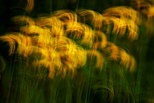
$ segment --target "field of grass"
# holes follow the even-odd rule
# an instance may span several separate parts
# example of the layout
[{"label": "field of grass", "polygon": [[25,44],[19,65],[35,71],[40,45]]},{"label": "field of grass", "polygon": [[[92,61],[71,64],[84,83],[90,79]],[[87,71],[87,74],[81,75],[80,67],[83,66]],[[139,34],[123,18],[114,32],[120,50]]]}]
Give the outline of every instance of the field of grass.
[{"label": "field of grass", "polygon": [[153,50],[154,44],[153,40],[154,36],[153,24],[154,14],[154,0],[137,0],[139,1],[131,0],[110,0],[106,1],[92,0],[46,0],[42,1],[38,0],[14,0],[19,2],[15,2],[12,0],[8,3],[3,0],[0,3],[1,12],[0,13],[1,20],[0,29],[0,102],[5,103],[154,103],[154,86],[153,82],[154,78],[153,74],[154,72],[154,48]]}]

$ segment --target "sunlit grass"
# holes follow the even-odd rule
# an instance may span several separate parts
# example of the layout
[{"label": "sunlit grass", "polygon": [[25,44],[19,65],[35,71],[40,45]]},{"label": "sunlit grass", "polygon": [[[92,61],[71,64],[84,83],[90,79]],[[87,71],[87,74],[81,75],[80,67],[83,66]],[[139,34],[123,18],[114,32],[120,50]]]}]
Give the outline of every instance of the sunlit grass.
[{"label": "sunlit grass", "polygon": [[[133,77],[138,71],[138,62],[140,62],[131,48],[125,48],[119,44],[118,40],[126,40],[125,44],[130,45],[137,42],[140,38],[139,30],[139,26],[141,22],[139,12],[129,7],[121,6],[107,9],[101,13],[91,10],[87,10],[83,9],[75,11],[63,10],[59,10],[54,12],[48,16],[45,16],[34,18],[27,16],[16,16],[11,19],[19,27],[19,31],[6,33],[4,36],[0,36],[0,40],[8,44],[9,46],[9,55],[14,57],[10,64],[14,63],[11,67],[7,65],[6,67],[10,69],[15,73],[15,77],[12,76],[13,74],[9,77],[11,82],[17,83],[17,85],[11,88],[12,91],[7,91],[8,95],[7,100],[11,103],[21,102],[26,103],[34,102],[41,103],[71,103],[75,100],[75,103],[106,102],[117,102],[121,103],[126,102],[130,103],[135,101],[139,102],[139,94],[140,90],[138,77]],[[26,8],[27,12],[32,12],[34,0],[28,0],[28,4]],[[2,66],[7,64],[0,58]],[[18,100],[15,96],[23,98]],[[153,12],[151,8],[148,12]],[[110,36],[115,39],[112,41]],[[15,94],[11,92],[15,90]],[[151,17],[152,13],[148,15]]]},{"label": "sunlit grass", "polygon": [[[53,78],[57,71],[65,75],[69,71],[74,73],[76,69],[83,66],[87,63],[88,65],[88,60],[86,60],[87,54],[91,56],[96,56],[96,67],[104,68],[103,67],[104,56],[114,61],[120,60],[119,65],[122,65],[133,70],[135,63],[135,59],[115,44],[108,41],[106,35],[100,30],[94,30],[89,26],[78,21],[77,20],[77,14],[70,11],[56,11],[53,16],[49,17],[42,17],[35,20],[29,17],[19,16],[15,17],[11,20],[18,24],[27,23],[19,28],[21,33],[15,32],[17,33],[11,33],[0,37],[0,39],[4,41],[9,43],[10,49],[10,55],[16,53],[24,57],[29,56],[33,53],[38,53],[39,56],[41,56],[41,59],[34,61],[34,64],[39,67],[39,65],[46,67],[49,71],[49,78]],[[127,16],[125,12],[122,14],[116,14],[123,17],[121,18],[111,17],[110,14],[110,12],[115,12],[109,9],[103,15],[106,16],[110,16],[110,21],[114,21],[114,27],[112,31],[120,35],[124,35],[126,31],[126,27],[127,25],[129,34],[128,39],[135,40],[138,31],[131,33],[136,28],[133,28],[134,23],[130,24],[126,23],[126,21],[121,25],[119,22],[115,22],[117,18],[120,20],[126,16]],[[93,25],[96,25],[98,21],[100,22],[99,16],[97,16],[102,14],[96,13],[97,12],[91,10],[87,11],[79,12],[82,17],[88,14],[92,15],[93,19],[92,18]],[[17,50],[15,51],[16,47],[15,45],[17,42]],[[84,46],[89,46],[86,50]],[[107,25],[111,25],[108,22]],[[103,20],[107,20],[109,19],[105,19]]]}]

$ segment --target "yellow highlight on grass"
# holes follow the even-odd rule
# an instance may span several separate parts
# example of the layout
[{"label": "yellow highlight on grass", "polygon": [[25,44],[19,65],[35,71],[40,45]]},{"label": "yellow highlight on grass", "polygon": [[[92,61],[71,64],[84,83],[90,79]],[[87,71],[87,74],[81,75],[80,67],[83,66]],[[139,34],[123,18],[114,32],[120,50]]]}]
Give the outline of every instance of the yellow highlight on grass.
[{"label": "yellow highlight on grass", "polygon": [[[84,65],[89,65],[89,58],[95,62],[92,67],[96,68],[103,69],[105,61],[114,61],[125,67],[131,71],[133,71],[135,67],[135,60],[132,55],[128,54],[125,50],[117,46],[116,44],[109,41],[107,35],[101,31],[103,21],[106,25],[110,25],[110,22],[114,24],[113,32],[121,36],[125,36],[126,29],[128,29],[129,34],[127,35],[130,40],[136,40],[138,35],[137,32],[138,27],[136,23],[137,21],[137,14],[134,10],[124,7],[118,7],[116,8],[112,8],[105,11],[104,14],[100,14],[97,12],[90,10],[80,10],[76,13],[71,11],[66,10],[62,10],[54,12],[54,14],[47,17],[39,17],[35,19],[25,16],[17,16],[12,19],[14,22],[20,24],[25,23],[26,25],[20,25],[20,31],[18,32],[7,33],[6,35],[0,36],[0,40],[7,42],[9,44],[10,48],[9,54],[11,55],[15,53],[23,57],[30,57],[33,55],[40,58],[32,61],[32,65],[37,68],[41,68],[42,66],[49,70],[48,78],[54,78],[57,74],[63,77],[69,74],[74,75],[77,69],[86,66]],[[92,26],[84,23],[84,22],[80,21],[79,17],[85,17],[87,20],[86,16],[90,16],[90,22],[92,22]],[[124,9],[124,11],[120,12],[117,10]],[[118,18],[116,17],[117,15],[122,17]],[[131,15],[128,13],[132,13]]]},{"label": "yellow highlight on grass", "polygon": [[[105,18],[103,22],[108,25],[111,24],[113,24],[114,28],[113,26],[113,32],[118,35],[122,37],[126,34],[126,30],[128,29],[128,39],[130,40],[134,40],[138,39],[138,26],[140,22],[139,17],[139,16],[138,12],[134,10],[131,8],[126,7],[123,6],[117,7],[110,8],[104,11],[103,16],[107,18],[106,20]],[[109,30],[108,32],[110,32]]]}]

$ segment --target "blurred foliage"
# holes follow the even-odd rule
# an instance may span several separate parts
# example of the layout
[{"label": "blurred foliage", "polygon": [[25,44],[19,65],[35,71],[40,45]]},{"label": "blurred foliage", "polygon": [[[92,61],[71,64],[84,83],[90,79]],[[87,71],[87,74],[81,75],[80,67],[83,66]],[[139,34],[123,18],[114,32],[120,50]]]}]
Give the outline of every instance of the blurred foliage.
[{"label": "blurred foliage", "polygon": [[[102,103],[124,103],[122,102],[131,103],[154,103],[154,86],[153,81],[154,65],[153,32],[153,21],[154,13],[153,0],[78,0],[10,0],[9,2],[5,0],[1,0],[0,3],[0,23],[0,34],[1,35],[0,48],[0,102],[5,103]],[[48,60],[53,57],[53,52],[43,48],[38,56],[37,52],[32,52],[33,48],[34,47],[28,48],[33,44],[32,46],[40,47],[44,44],[46,48],[54,49],[54,46],[50,47],[54,40],[50,41],[47,34],[57,36],[56,33],[61,31],[57,28],[50,28],[54,25],[60,25],[60,22],[56,24],[56,19],[52,19],[54,24],[48,25],[48,19],[49,19],[55,16],[63,21],[65,25],[63,29],[69,34],[75,30],[75,36],[67,36],[71,41],[73,37],[73,42],[69,41],[69,49],[65,44],[62,48],[67,48],[69,52],[68,54],[60,50],[61,54],[67,54],[63,61],[75,57],[79,58],[84,56],[77,54],[83,50],[95,49],[102,53],[105,60],[102,69],[96,69],[97,60],[95,57],[100,54],[96,52],[90,53],[90,58],[86,58],[89,65],[83,65],[77,69],[73,76],[69,75],[61,76],[57,75],[49,77],[49,74],[54,72],[47,69],[51,64],[47,65],[48,61],[41,63],[45,66],[37,67],[33,66],[33,61],[42,59],[42,57]],[[88,40],[88,36],[83,36],[77,44],[72,44],[77,41],[82,33],[86,35],[85,31],[92,30],[100,30],[105,33],[108,43],[106,48],[99,45],[104,43],[99,40],[102,36],[95,37],[94,46],[87,47],[83,44],[93,45]],[[130,54],[132,54],[136,60],[137,66],[134,72],[127,72],[130,63],[120,62],[120,60],[126,61]],[[72,21],[71,14],[76,15],[77,13],[79,19],[75,27],[71,22],[67,22],[67,19],[60,19],[67,16],[70,17],[68,21]],[[73,63],[68,60],[69,68],[68,69],[76,68],[81,63],[80,59],[76,59],[80,62]],[[54,33],[47,33],[46,37],[40,35],[49,31],[45,29],[53,29]],[[79,51],[74,52],[77,56],[71,54],[70,48]],[[71,13],[62,12],[64,11],[54,12],[59,10],[71,10]],[[134,12],[127,8],[137,11],[140,15],[134,16]],[[57,61],[61,59],[56,59],[51,63],[57,65]],[[103,15],[104,19],[96,19]],[[100,24],[100,20],[104,20],[104,24]],[[120,6],[120,8],[115,8],[115,6]],[[118,65],[123,64],[127,66]],[[64,39],[63,42],[67,42]],[[124,52],[120,49],[124,49]],[[56,56],[57,57],[56,52],[54,52]],[[128,8],[122,7],[127,6]],[[103,25],[103,28],[100,26]],[[137,26],[130,26],[135,25]],[[114,52],[107,52],[112,51]]]}]

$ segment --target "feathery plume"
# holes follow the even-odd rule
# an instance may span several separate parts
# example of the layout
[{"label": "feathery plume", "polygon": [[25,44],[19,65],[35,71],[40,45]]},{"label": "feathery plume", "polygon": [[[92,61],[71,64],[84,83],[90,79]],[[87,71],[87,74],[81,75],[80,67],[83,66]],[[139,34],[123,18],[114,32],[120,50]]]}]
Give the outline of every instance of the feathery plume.
[{"label": "feathery plume", "polygon": [[99,31],[95,31],[94,39],[93,48],[94,49],[98,49],[99,48],[100,49],[104,49],[107,45],[107,38],[105,34],[103,32]]},{"label": "feathery plume", "polygon": [[17,53],[20,55],[22,55],[26,57],[27,56],[33,52],[31,51],[33,51],[31,46],[32,46],[31,38],[27,36],[25,36],[19,33],[10,33],[12,34],[8,34],[4,36],[1,36],[0,39],[4,41],[9,43],[10,48],[9,53],[10,55],[15,53],[15,50],[16,46],[15,48],[16,42],[18,44]]},{"label": "feathery plume", "polygon": [[89,45],[91,47],[93,43],[94,33],[92,29],[87,25],[77,22],[69,22],[68,24],[67,22],[66,29],[66,33],[69,37],[70,34],[73,35],[73,38],[80,39],[81,39],[81,44],[85,45]]},{"label": "feathery plume", "polygon": [[134,58],[129,54],[125,51],[121,49],[120,52],[120,64],[124,66],[130,71],[132,71],[130,72],[134,71],[136,63]]},{"label": "feathery plume", "polygon": [[109,58],[114,61],[117,61],[119,58],[120,52],[120,48],[113,43],[109,42],[108,41],[106,52],[109,53]]},{"label": "feathery plume", "polygon": [[20,29],[21,32],[27,35],[32,35],[33,37],[34,33],[36,35],[50,35],[51,34],[50,30],[46,28],[42,28],[36,25],[25,25],[27,26],[22,26]]},{"label": "feathery plume", "polygon": [[68,23],[69,21],[73,22],[77,22],[77,14],[71,11],[65,10],[59,10],[57,11],[52,15],[65,23]]},{"label": "feathery plume", "polygon": [[39,17],[37,20],[36,25],[43,27],[47,27],[52,28],[50,27],[56,26],[61,28],[64,24],[63,22],[56,17],[52,16],[50,17]]},{"label": "feathery plume", "polygon": [[108,44],[106,52],[109,53],[109,58],[114,61],[117,61],[117,63],[120,59],[120,65],[124,66],[126,68],[131,71],[134,71],[136,63],[135,59],[134,58],[134,57],[127,53],[124,49],[120,48],[114,44],[109,42],[108,43]]},{"label": "feathery plume", "polygon": [[128,38],[131,40],[136,40],[138,37],[138,25],[140,21],[138,18],[138,13],[134,10],[130,8],[125,7],[121,6],[123,7],[116,7],[110,8],[106,10],[105,11],[103,14],[104,18],[105,17],[109,19],[104,19],[104,21],[103,22],[108,25],[113,24],[114,28],[113,26],[113,31],[116,35],[117,34],[122,37],[124,36],[125,33],[126,35],[126,31],[128,28]]},{"label": "feathery plume", "polygon": [[96,68],[98,68],[102,69],[104,62],[104,57],[103,56],[99,51],[95,50],[87,50],[87,54],[89,58],[90,61],[91,59],[93,63],[94,61],[92,60],[95,60],[96,57]]},{"label": "feathery plume", "polygon": [[133,22],[139,23],[138,12],[133,9],[129,7],[121,6],[117,6],[119,7],[114,7],[107,9],[103,12],[103,16],[108,17],[116,17],[121,19],[125,19],[123,18],[130,20],[135,21]]},{"label": "feathery plume", "polygon": [[77,12],[79,16],[83,18],[83,22],[92,22],[93,26],[98,29],[101,29],[102,27],[102,22],[104,18],[102,14],[101,16],[101,14],[96,12],[97,11],[89,10],[81,10]]}]

